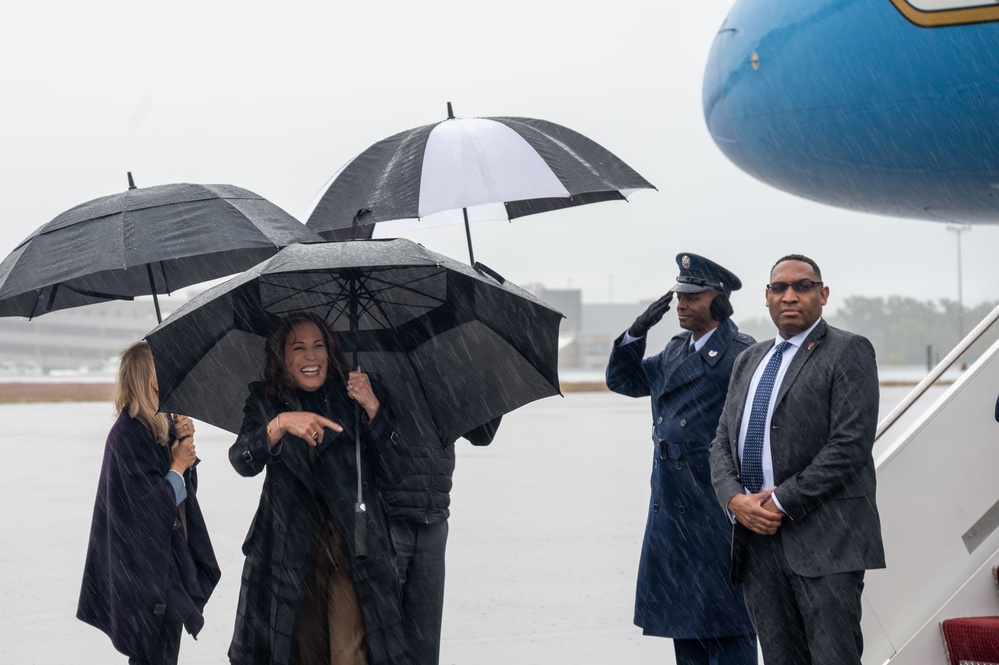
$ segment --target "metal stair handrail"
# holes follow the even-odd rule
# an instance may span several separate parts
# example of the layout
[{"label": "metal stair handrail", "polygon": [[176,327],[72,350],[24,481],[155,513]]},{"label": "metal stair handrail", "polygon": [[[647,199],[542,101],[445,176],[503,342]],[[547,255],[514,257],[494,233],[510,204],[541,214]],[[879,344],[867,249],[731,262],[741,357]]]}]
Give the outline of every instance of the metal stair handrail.
[{"label": "metal stair handrail", "polygon": [[997,306],[973,329],[964,338],[944,359],[940,361],[908,395],[879,423],[875,437],[875,442],[945,373],[975,342],[999,320],[999,306]]}]

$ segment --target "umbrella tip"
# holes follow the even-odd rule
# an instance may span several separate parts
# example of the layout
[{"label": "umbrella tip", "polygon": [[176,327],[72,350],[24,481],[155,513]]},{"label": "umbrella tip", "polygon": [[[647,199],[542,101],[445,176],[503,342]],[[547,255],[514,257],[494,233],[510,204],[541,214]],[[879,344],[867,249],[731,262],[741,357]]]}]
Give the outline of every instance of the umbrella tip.
[{"label": "umbrella tip", "polygon": [[449,100],[449,102],[447,102],[447,108],[448,118],[446,119],[455,119],[452,108],[452,104]]},{"label": "umbrella tip", "polygon": [[131,171],[127,172],[128,185],[129,185],[128,189],[131,190],[136,189],[136,186],[133,179],[133,177]]}]

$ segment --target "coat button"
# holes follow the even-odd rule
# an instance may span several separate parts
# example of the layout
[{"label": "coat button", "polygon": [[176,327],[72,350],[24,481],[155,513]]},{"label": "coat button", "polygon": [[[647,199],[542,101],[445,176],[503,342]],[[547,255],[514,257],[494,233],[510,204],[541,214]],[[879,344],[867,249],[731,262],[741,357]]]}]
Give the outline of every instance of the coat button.
[{"label": "coat button", "polygon": [[274,520],[272,523],[272,527],[274,530],[278,530],[280,526],[280,524],[278,520]]},{"label": "coat button", "polygon": [[378,556],[375,560],[376,564],[382,564],[384,560],[382,556]]},{"label": "coat button", "polygon": [[653,511],[654,513],[658,513],[659,511],[659,505],[656,503],[657,504],[653,504]]},{"label": "coat button", "polygon": [[153,611],[154,616],[161,616],[165,615],[166,609],[166,605],[163,603],[159,603],[154,606]]},{"label": "coat button", "polygon": [[683,469],[682,468],[682,462],[678,461],[674,465],[677,470]]},{"label": "coat button", "polygon": [[176,530],[180,528],[181,524],[179,519],[175,519],[173,525],[173,529]]},{"label": "coat button", "polygon": [[681,427],[685,427],[687,423],[688,422],[684,419],[682,419],[679,424],[680,424]]},{"label": "coat button", "polygon": [[684,514],[685,514],[685,508],[684,506],[680,506],[678,507],[678,511],[681,515]]},{"label": "coat button", "polygon": [[655,459],[654,457],[654,468],[658,468],[658,459]]},{"label": "coat button", "polygon": [[662,424],[663,420],[663,418],[661,415],[657,420],[657,424]]}]

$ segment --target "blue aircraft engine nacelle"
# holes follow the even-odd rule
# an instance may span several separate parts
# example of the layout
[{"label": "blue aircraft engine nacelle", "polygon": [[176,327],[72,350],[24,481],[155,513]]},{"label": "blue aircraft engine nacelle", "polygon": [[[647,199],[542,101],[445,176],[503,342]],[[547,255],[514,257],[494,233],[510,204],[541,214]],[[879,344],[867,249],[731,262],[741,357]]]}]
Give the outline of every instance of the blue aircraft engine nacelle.
[{"label": "blue aircraft engine nacelle", "polygon": [[976,0],[737,0],[712,46],[704,78],[703,103],[706,122],[717,145],[734,164],[761,181],[804,198],[859,211],[948,222],[999,223],[999,22],[999,7]]}]

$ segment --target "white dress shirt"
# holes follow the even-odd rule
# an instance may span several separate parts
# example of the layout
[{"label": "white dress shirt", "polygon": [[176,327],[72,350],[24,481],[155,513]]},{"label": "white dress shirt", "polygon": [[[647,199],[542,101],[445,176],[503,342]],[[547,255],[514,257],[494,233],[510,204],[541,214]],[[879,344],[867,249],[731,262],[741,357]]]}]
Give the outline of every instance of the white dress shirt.
[{"label": "white dress shirt", "polygon": [[[764,355],[756,369],[752,378],[744,407],[738,441],[738,452],[741,466],[746,435],[748,430],[755,393],[766,366],[779,343],[786,341],[792,344],[784,350],[782,361],[774,382],[765,418],[762,463],[764,477],[761,492],[774,487],[774,478],[770,436],[771,420],[777,396],[785,374],[795,355],[808,336],[819,323],[821,317],[808,329],[786,340],[778,336],[772,349]],[[773,498],[777,507],[783,511],[775,492]]]}]

